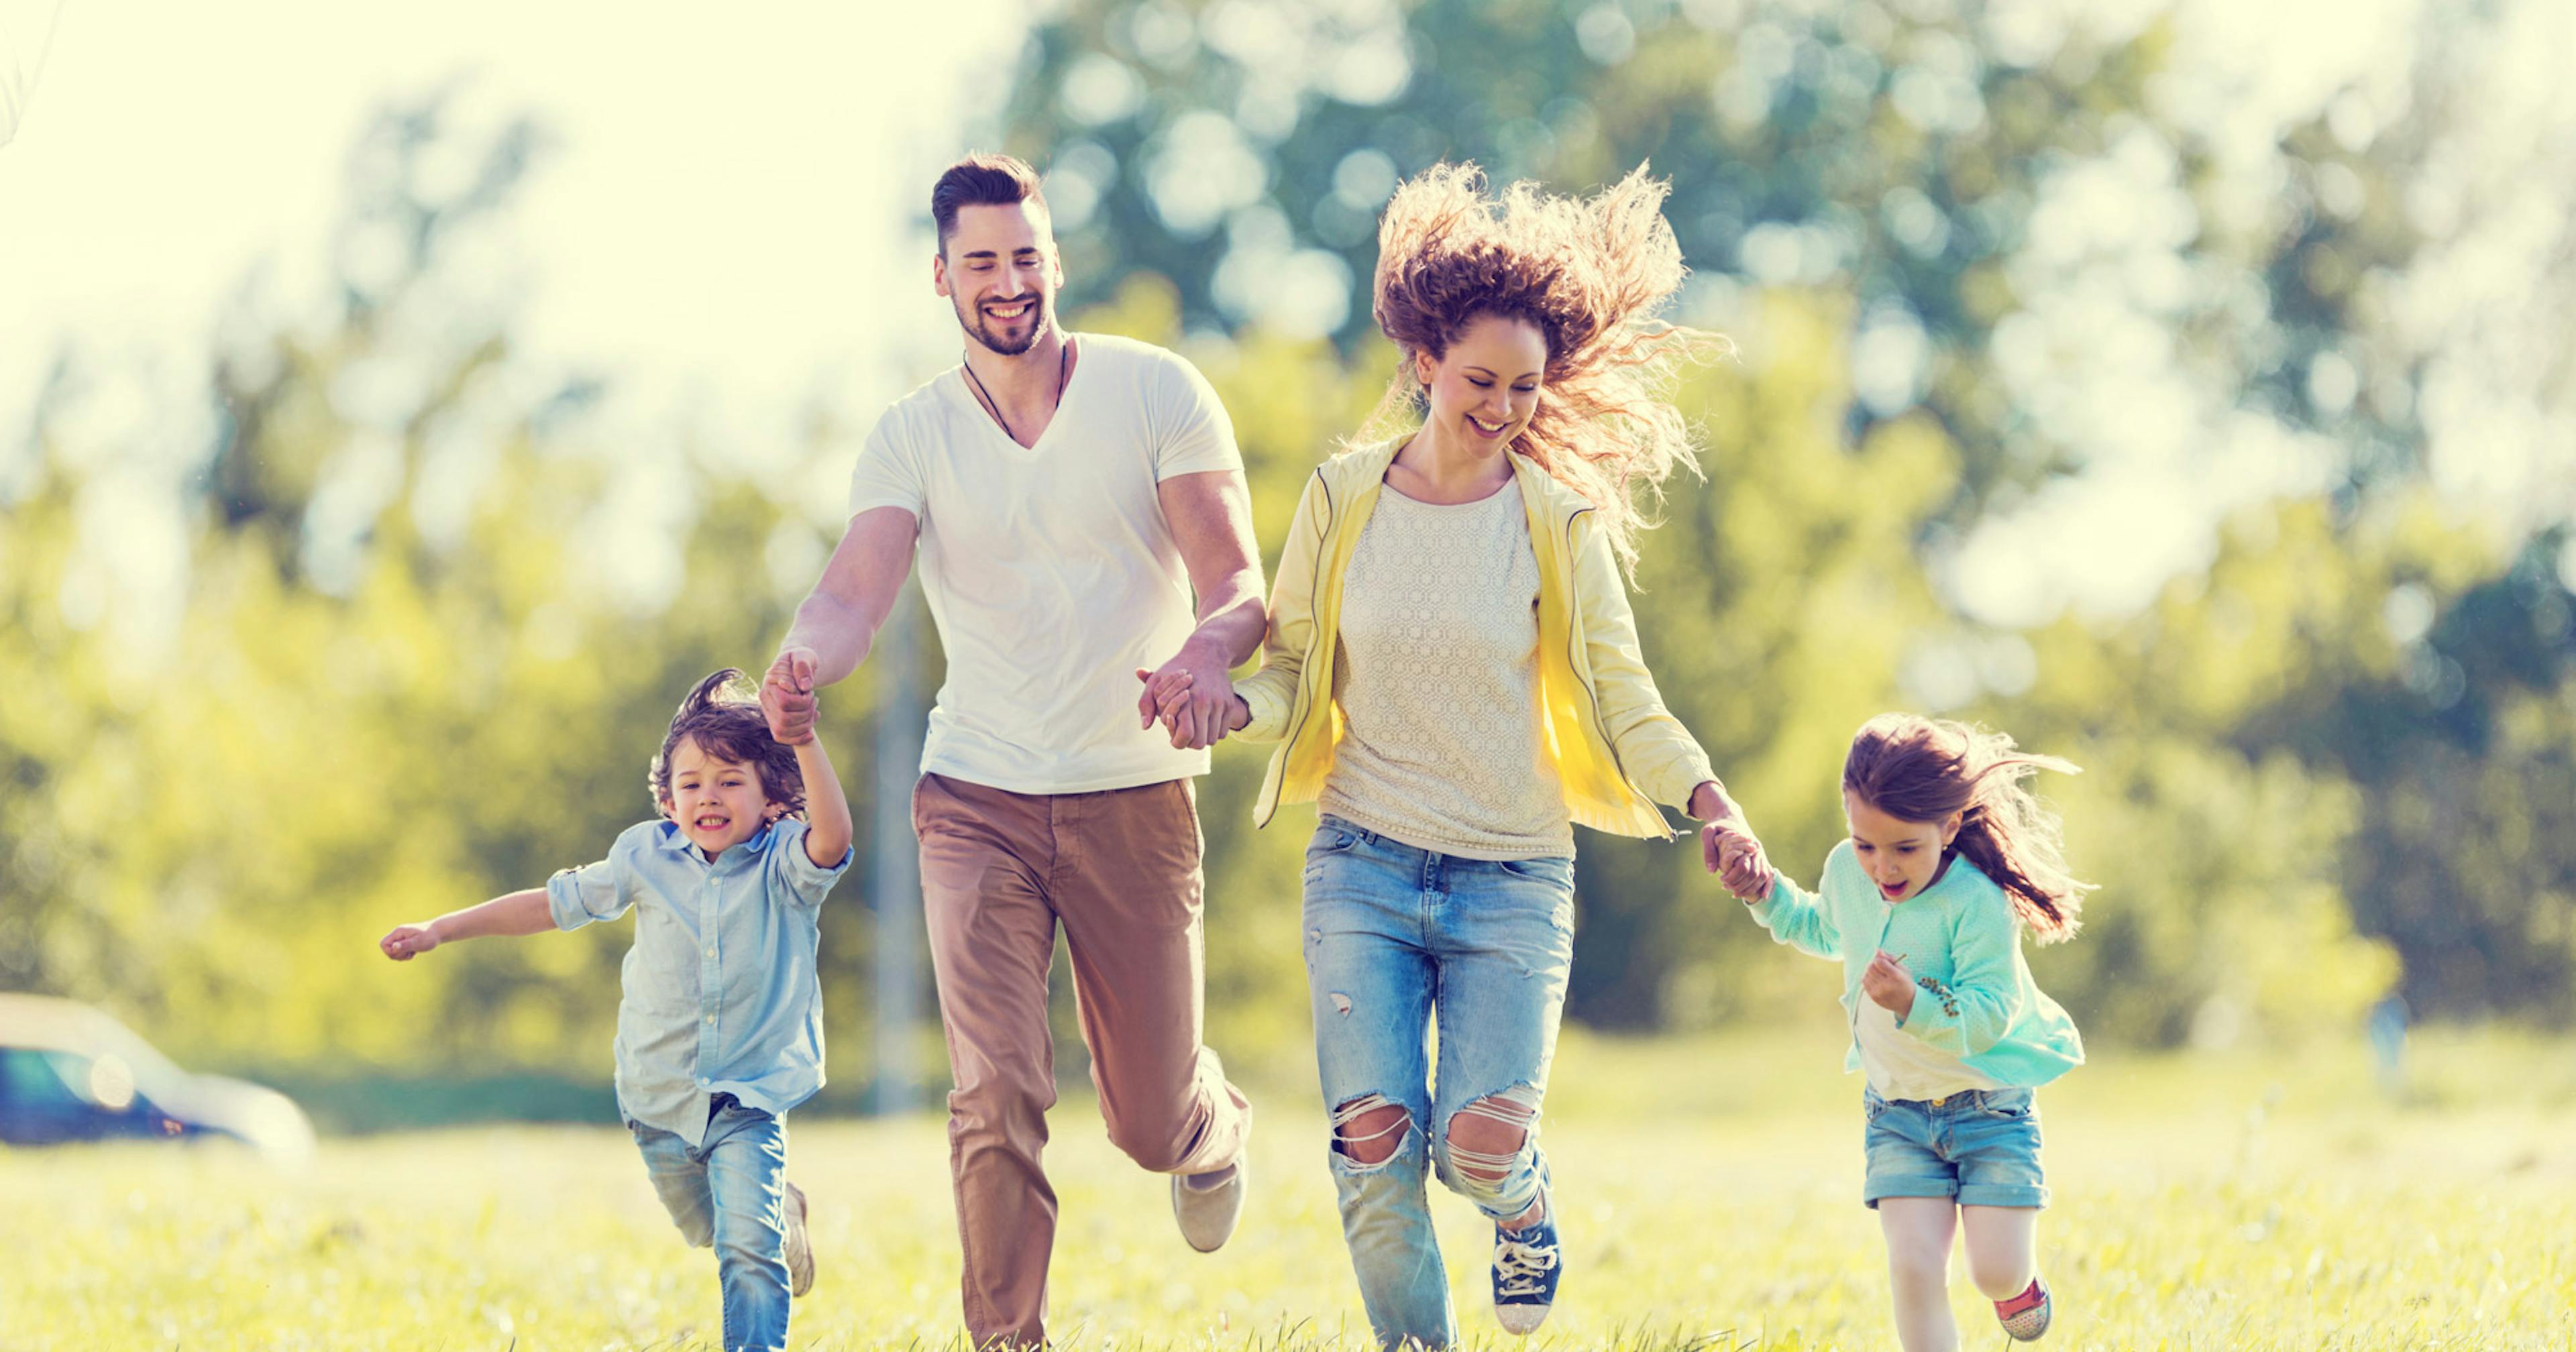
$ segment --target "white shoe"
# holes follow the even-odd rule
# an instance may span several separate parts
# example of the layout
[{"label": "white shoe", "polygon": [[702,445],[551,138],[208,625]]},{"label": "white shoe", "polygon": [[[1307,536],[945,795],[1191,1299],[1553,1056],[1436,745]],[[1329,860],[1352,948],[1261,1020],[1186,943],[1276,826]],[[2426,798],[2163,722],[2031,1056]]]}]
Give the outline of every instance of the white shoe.
[{"label": "white shoe", "polygon": [[1196,1252],[1212,1253],[1226,1243],[1234,1231],[1241,1214],[1246,1193],[1247,1163],[1239,1158],[1224,1181],[1205,1188],[1191,1186],[1184,1175],[1174,1174],[1171,1180],[1173,1210],[1184,1239]]},{"label": "white shoe", "polygon": [[783,1208],[785,1223],[783,1239],[783,1257],[789,1272],[791,1297],[803,1297],[811,1289],[814,1278],[814,1267],[807,1227],[807,1199],[794,1183],[784,1183],[785,1200]]}]

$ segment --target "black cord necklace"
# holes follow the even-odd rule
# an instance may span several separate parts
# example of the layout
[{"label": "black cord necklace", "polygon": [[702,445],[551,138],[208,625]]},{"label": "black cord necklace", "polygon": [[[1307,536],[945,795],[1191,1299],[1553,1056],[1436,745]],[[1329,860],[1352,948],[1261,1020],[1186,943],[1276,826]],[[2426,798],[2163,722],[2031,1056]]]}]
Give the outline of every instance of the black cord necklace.
[{"label": "black cord necklace", "polygon": [[[1009,438],[1019,445],[1018,438],[998,404],[973,371],[970,361],[961,361],[962,368],[984,403]],[[1059,408],[1069,375],[1070,336],[1059,345],[1059,382],[1056,394],[1056,402]]]}]

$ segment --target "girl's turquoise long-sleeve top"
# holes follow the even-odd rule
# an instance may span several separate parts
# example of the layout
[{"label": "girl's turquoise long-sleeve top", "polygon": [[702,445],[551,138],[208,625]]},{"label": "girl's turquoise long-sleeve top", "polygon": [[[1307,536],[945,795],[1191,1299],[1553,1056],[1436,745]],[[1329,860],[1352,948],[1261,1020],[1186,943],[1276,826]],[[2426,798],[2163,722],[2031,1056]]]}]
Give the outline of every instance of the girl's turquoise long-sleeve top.
[{"label": "girl's turquoise long-sleeve top", "polygon": [[[1954,857],[1939,880],[1919,895],[1889,904],[1859,864],[1848,839],[1827,857],[1817,893],[1808,893],[1779,873],[1768,896],[1748,909],[1777,941],[1843,964],[1845,985],[1841,1000],[1849,1016],[1857,1017],[1862,975],[1879,948],[1899,956],[1917,979],[1918,995],[1898,1028],[2002,1085],[2037,1088],[2084,1062],[2081,1037],[2069,1014],[2036,986],[2020,949],[2018,923],[2006,893],[1964,856]],[[1846,1057],[1846,1072],[1862,1067],[1856,1039]]]}]

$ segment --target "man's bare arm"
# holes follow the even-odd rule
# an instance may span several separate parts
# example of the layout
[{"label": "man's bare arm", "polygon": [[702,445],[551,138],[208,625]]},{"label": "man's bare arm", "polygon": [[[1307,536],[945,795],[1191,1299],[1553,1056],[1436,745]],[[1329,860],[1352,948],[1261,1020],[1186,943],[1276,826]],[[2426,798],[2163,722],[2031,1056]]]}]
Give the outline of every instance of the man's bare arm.
[{"label": "man's bare arm", "polygon": [[877,507],[853,516],[813,590],[802,602],[762,685],[762,702],[775,738],[794,745],[810,738],[814,714],[813,690],[846,678],[867,656],[909,572],[919,531],[918,517],[902,507]]},{"label": "man's bare arm", "polygon": [[1249,493],[1244,473],[1230,470],[1177,475],[1158,484],[1159,499],[1189,574],[1197,601],[1198,626],[1190,641],[1207,645],[1229,669],[1250,659],[1266,633],[1265,584],[1252,524]]},{"label": "man's bare arm", "polygon": [[1146,683],[1138,704],[1141,723],[1162,717],[1176,746],[1207,746],[1222,738],[1230,727],[1233,698],[1227,672],[1256,652],[1267,628],[1263,577],[1252,527],[1248,485],[1240,470],[1179,474],[1158,484],[1158,498],[1188,571],[1197,601],[1197,627],[1178,652],[1154,672],[1139,673]]}]

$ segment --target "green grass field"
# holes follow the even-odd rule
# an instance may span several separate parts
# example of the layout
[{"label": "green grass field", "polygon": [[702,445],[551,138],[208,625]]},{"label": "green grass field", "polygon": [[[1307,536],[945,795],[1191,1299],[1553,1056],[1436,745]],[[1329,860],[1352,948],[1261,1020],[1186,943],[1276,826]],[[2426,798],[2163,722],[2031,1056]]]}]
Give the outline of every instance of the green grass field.
[{"label": "green grass field", "polygon": [[[2055,1348],[2568,1348],[2576,1326],[2576,1049],[2486,1036],[2417,1039],[2412,1087],[2397,1101],[2374,1089],[2358,1048],[2287,1057],[2128,1060],[2110,1053],[2042,1095],[2055,1204],[2041,1223],[2042,1260],[2059,1294]],[[0,1152],[0,1349],[714,1348],[718,1329],[712,1259],[676,1240],[622,1131],[509,1127],[328,1141],[309,1170],[283,1175],[236,1151],[135,1147]],[[1806,1037],[1632,1044],[1569,1036],[1558,1063],[1546,1131],[1569,1248],[1567,1286],[1533,1349],[1892,1347],[1876,1221],[1859,1204],[1858,1091]],[[1050,1165],[1062,1198],[1051,1328],[1070,1348],[1363,1348],[1367,1343],[1322,1161],[1322,1119],[1304,1085],[1260,1092],[1253,1198],[1242,1233],[1218,1256],[1189,1253],[1170,1224],[1162,1179],[1139,1173],[1106,1146],[1088,1103],[1073,1097],[1057,1111]],[[820,1280],[796,1312],[795,1345],[834,1350],[957,1346],[955,1238],[939,1119],[795,1123],[791,1171],[813,1195]],[[1484,1299],[1486,1232],[1463,1201],[1435,1197],[1462,1317],[1475,1346],[1502,1345]],[[2004,1339],[1961,1274],[1952,1288],[1967,1347],[2002,1347]]]}]

